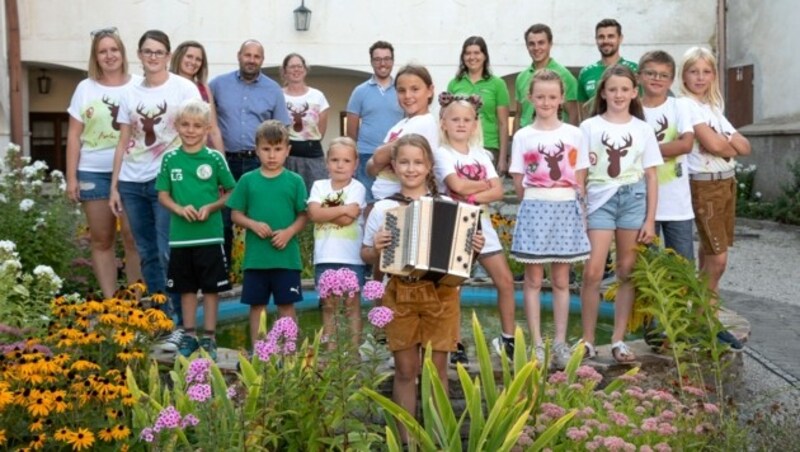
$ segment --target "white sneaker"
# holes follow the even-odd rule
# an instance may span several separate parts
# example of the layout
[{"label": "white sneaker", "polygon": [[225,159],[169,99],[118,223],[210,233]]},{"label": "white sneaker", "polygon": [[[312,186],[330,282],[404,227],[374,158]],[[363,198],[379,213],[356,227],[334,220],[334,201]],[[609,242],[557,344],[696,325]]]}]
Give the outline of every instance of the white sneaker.
[{"label": "white sneaker", "polygon": [[169,334],[161,337],[152,347],[155,350],[167,351],[172,352],[177,352],[183,339],[185,333],[183,329],[178,328],[173,331]]},{"label": "white sneaker", "polygon": [[565,369],[571,357],[572,351],[570,347],[564,343],[560,342],[554,344],[553,349],[552,358],[553,356],[553,366],[558,369]]},{"label": "white sneaker", "polygon": [[538,364],[539,367],[543,365],[545,361],[545,345],[542,343],[535,345],[534,349],[534,353],[537,360]]}]

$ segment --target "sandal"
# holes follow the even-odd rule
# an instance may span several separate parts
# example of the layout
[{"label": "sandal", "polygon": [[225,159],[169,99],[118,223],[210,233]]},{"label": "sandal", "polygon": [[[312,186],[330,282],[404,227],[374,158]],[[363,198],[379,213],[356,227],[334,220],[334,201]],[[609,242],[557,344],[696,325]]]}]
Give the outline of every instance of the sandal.
[{"label": "sandal", "polygon": [[612,344],[611,353],[616,362],[622,364],[634,362],[636,358],[635,354],[631,350],[623,341],[618,341]]},{"label": "sandal", "polygon": [[593,344],[584,341],[580,341],[572,347],[573,351],[577,349],[578,347],[583,346],[584,350],[583,359],[592,359],[597,356],[597,352]]}]

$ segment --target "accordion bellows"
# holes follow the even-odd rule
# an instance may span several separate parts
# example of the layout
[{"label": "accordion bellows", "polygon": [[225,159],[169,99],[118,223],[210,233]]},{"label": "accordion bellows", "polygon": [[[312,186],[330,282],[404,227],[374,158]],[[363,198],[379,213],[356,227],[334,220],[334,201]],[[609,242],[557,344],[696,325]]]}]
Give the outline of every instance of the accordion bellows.
[{"label": "accordion bellows", "polygon": [[479,227],[481,206],[428,197],[423,197],[416,201],[387,210],[384,219],[384,229],[391,233],[391,244],[382,251],[380,259],[380,270],[384,273],[416,279],[430,280],[436,283],[451,286],[457,286],[470,276],[473,256],[472,247],[472,240]]}]

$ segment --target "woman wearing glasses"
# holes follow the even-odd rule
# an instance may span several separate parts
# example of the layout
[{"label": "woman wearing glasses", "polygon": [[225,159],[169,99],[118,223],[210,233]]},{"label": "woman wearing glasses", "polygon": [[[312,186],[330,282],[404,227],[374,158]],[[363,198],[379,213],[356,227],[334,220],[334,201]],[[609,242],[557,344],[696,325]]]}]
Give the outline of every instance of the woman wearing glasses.
[{"label": "woman wearing glasses", "polygon": [[208,136],[208,147],[224,152],[224,147],[222,137],[218,125],[214,100],[207,82],[208,72],[208,63],[205,49],[198,41],[186,41],[177,46],[173,54],[170,64],[170,72],[181,76],[193,82],[197,87],[203,100],[208,103],[211,109],[210,118],[211,129]]},{"label": "woman wearing glasses", "polygon": [[[70,115],[67,144],[67,195],[73,202],[80,202],[88,222],[93,270],[103,297],[108,298],[112,296],[117,285],[117,265],[115,251],[117,220],[110,208],[108,203],[112,174],[114,151],[119,137],[118,110],[121,96],[130,86],[141,82],[141,77],[129,75],[125,48],[115,28],[107,28],[91,32],[92,38],[87,79],[78,84],[67,111]],[[127,217],[123,215],[118,218],[125,251],[125,270],[128,284],[141,279],[140,263]]]},{"label": "woman wearing glasses", "polygon": [[[170,212],[159,203],[155,183],[164,154],[180,146],[181,142],[175,127],[175,115],[182,103],[189,99],[201,99],[200,94],[195,84],[167,70],[170,53],[170,44],[168,36],[160,30],[149,30],[143,34],[138,43],[138,56],[144,71],[144,79],[130,88],[125,94],[120,105],[118,120],[120,128],[120,138],[115,150],[110,205],[116,215],[126,211],[141,259],[142,271],[149,293],[164,292],[166,285],[166,273],[169,254],[168,237]],[[177,350],[180,337],[176,336],[162,348],[168,350]],[[178,307],[176,314],[181,315]]]}]

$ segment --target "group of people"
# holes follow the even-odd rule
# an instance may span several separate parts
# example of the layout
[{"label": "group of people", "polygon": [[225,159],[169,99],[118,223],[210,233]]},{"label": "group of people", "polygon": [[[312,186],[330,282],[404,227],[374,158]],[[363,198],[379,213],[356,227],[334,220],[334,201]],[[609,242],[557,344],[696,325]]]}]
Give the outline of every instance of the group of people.
[{"label": "group of people", "polygon": [[[554,40],[548,25],[534,24],[523,35],[533,63],[516,77],[514,135],[509,150],[508,133],[510,97],[503,81],[491,73],[487,43],[477,35],[464,41],[456,76],[438,97],[441,112],[436,118],[429,109],[436,96],[430,72],[422,65],[406,64],[393,77],[394,47],[378,40],[368,49],[374,75],[354,89],[347,106],[347,136],[333,139],[325,152],[322,147],[329,105],[323,93],[304,84],[309,69],[302,55],[291,53],[282,61],[283,88],[261,72],[265,49],[255,40],[244,41],[238,52],[239,69],[206,82],[208,65],[202,45],[191,40],[179,45],[172,57],[168,36],[154,29],[141,36],[137,51],[145,76],[129,75],[124,46],[115,28],[92,31],[89,78],[80,83],[70,105],[67,181],[70,198],[81,201],[91,229],[93,265],[103,296],[112,296],[116,280],[113,247],[117,218],[122,225],[129,279],[137,277],[137,262],[150,292],[169,291],[180,326],[163,344],[187,356],[201,347],[214,357],[217,294],[227,289],[232,223],[246,230],[242,302],[250,305],[250,336],[256,340],[260,315],[272,296],[281,316],[294,316],[294,303],[302,299],[300,246],[296,237],[310,219],[314,224],[314,262],[317,281],[326,269],[349,267],[363,285],[367,264],[377,267],[381,251],[393,242],[382,224],[387,210],[427,195],[485,206],[503,198],[502,175],[511,175],[520,204],[511,249],[512,258],[525,265],[524,305],[536,357],[543,362],[545,350],[539,319],[539,301],[545,265],[550,264],[554,306],[553,363],[564,366],[572,350],[566,338],[571,263],[586,261],[581,292],[584,354],[593,358],[600,286],[612,240],[616,241],[616,275],[621,283],[616,295],[612,356],[621,363],[637,359],[623,339],[635,296],[630,279],[637,243],[650,243],[662,231],[666,246],[693,260],[692,220],[700,236],[699,265],[716,292],[732,242],[735,195],[734,157],[751,153],[749,142],[726,121],[714,54],[698,46],[687,50],[679,67],[666,51],[650,51],[637,64],[620,58],[621,26],[614,19],[603,19],[594,30],[601,60],[584,68],[577,79],[549,55]],[[447,362],[466,362],[459,329],[459,288],[391,275],[381,302],[396,313],[385,332],[395,361],[394,398],[414,413],[421,347],[429,343],[444,384]],[[502,334],[492,342],[500,354],[514,354],[514,281],[498,236],[484,207],[481,231],[471,245],[497,288]],[[346,301],[355,344],[359,343],[361,315],[357,298]],[[198,289],[204,293],[205,319],[201,336],[195,324]],[[335,305],[322,299],[327,333]],[[736,350],[742,345],[726,330],[718,337]],[[670,88],[679,68],[681,97],[671,97]]]}]

